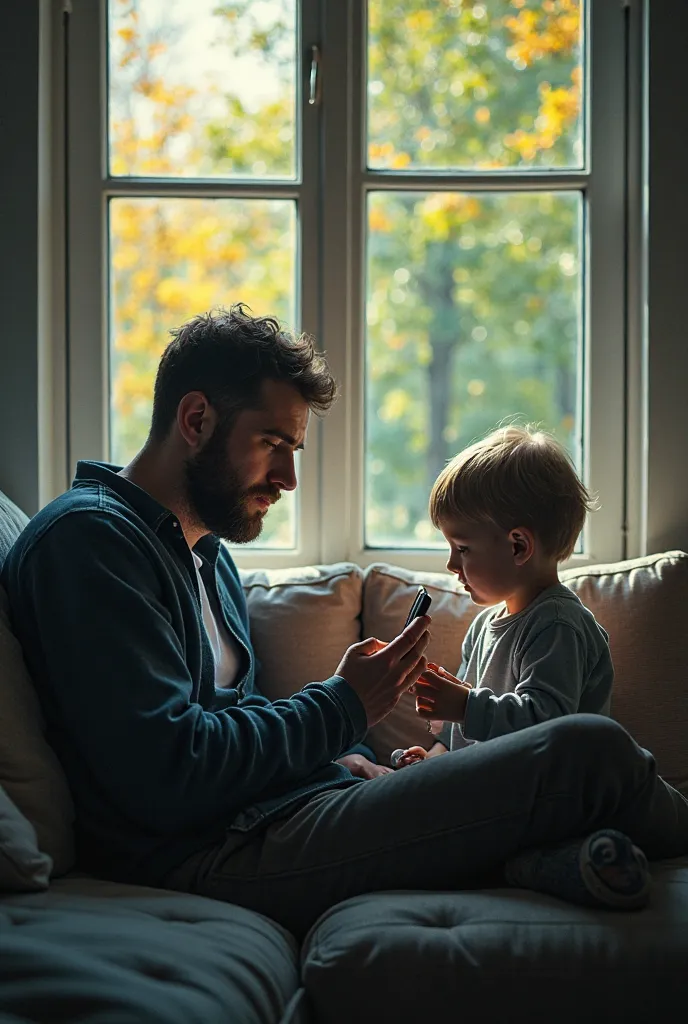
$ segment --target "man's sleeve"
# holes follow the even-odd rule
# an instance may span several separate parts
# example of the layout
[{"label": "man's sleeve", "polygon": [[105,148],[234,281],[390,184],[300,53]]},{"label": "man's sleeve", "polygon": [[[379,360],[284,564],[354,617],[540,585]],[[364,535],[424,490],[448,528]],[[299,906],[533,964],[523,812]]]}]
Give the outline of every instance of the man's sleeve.
[{"label": "man's sleeve", "polygon": [[287,792],[363,736],[367,719],[361,702],[344,679],[337,677],[310,685],[290,699],[270,703],[242,701],[222,711],[208,712],[190,700],[192,681],[185,659],[185,639],[173,629],[171,610],[177,594],[160,575],[146,549],[149,542],[133,524],[102,513],[76,512],[61,518],[26,556],[21,567],[23,605],[18,614],[33,614],[40,641],[40,654],[58,719],[110,800],[133,819],[162,833],[204,826],[255,801]]},{"label": "man's sleeve", "polygon": [[497,696],[490,688],[482,687],[469,692],[462,732],[467,739],[483,741],[522,729],[532,725],[578,711],[585,673],[585,643],[579,632],[566,623],[554,622],[538,633],[525,647],[516,666],[518,681],[515,691]]}]

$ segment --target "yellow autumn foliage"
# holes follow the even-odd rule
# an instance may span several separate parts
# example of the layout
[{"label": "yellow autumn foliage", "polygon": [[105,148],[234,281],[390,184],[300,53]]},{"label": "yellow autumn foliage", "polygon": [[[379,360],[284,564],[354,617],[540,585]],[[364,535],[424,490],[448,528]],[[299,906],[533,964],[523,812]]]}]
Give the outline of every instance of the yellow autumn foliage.
[{"label": "yellow autumn foliage", "polygon": [[[125,462],[144,440],[149,418],[154,373],[171,329],[198,312],[237,301],[248,302],[256,312],[278,312],[292,321],[295,284],[296,216],[293,201],[187,198],[115,197],[109,203],[112,310],[110,348],[111,358],[112,458]],[[145,114],[138,118],[113,117],[110,126],[110,166],[112,175],[174,176],[183,174],[184,163],[198,167],[206,158],[207,143],[188,114],[195,93],[190,87],[164,82],[157,60],[165,55],[165,43],[145,38],[134,2],[118,0],[116,11],[119,62],[111,75],[116,89],[118,69],[127,73],[132,99]]]}]

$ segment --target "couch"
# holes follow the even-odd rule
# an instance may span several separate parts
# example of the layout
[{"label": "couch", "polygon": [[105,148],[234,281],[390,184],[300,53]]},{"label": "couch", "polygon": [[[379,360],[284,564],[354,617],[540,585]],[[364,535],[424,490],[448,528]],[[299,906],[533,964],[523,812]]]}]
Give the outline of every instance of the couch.
[{"label": "couch", "polygon": [[[445,892],[383,892],[349,900],[325,912],[300,948],[292,936],[266,917],[209,899],[94,879],[74,870],[72,799],[59,765],[45,738],[39,705],[8,621],[6,596],[0,591],[0,1022],[42,1021],[271,1024],[343,1024],[471,1017],[481,1022],[668,1021],[680,1018],[688,996],[688,858],[653,865],[654,884],[650,907],[633,914],[592,911],[528,892],[503,888]],[[287,696],[309,680],[330,676],[346,646],[367,634],[389,640],[401,627],[415,589],[421,581],[433,595],[432,659],[456,669],[462,637],[476,610],[446,574],[411,572],[382,563],[363,569],[345,564],[242,573],[264,690],[271,697]],[[688,554],[673,551],[615,564],[569,570],[563,576],[610,632],[616,668],[613,713],[657,757],[662,774],[688,793],[688,658],[684,641],[688,590]],[[395,747],[431,740],[408,698],[367,739],[383,763]],[[0,560],[26,520],[20,511],[0,495]]]}]

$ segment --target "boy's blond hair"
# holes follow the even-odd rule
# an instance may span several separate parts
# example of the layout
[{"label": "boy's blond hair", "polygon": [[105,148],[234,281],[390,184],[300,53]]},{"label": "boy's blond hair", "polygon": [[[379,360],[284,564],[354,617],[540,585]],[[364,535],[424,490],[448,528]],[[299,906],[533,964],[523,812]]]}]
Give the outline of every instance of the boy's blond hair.
[{"label": "boy's blond hair", "polygon": [[436,527],[453,519],[462,519],[472,522],[490,522],[506,531],[522,526],[530,528],[539,540],[546,554],[560,562],[570,557],[584,525],[587,513],[595,507],[595,502],[580,480],[566,451],[550,434],[531,428],[511,425],[501,428],[463,450],[446,465],[433,485],[429,505],[430,518]]}]

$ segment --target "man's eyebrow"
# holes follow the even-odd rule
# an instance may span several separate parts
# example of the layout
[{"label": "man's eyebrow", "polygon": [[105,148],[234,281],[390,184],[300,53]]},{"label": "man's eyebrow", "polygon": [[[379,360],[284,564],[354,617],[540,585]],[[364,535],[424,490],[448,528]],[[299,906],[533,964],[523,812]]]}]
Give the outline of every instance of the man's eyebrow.
[{"label": "man's eyebrow", "polygon": [[304,442],[297,443],[296,439],[287,433],[277,428],[267,428],[262,431],[263,434],[279,438],[296,450],[304,450]]}]

